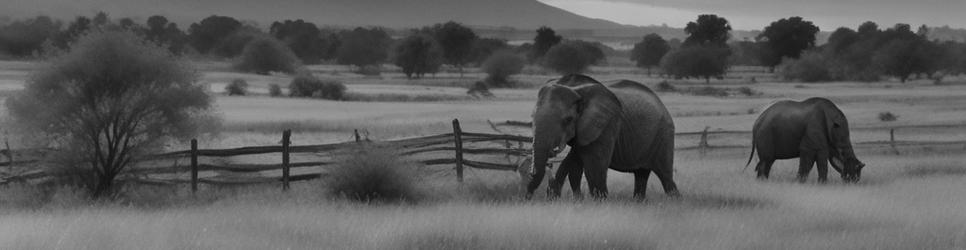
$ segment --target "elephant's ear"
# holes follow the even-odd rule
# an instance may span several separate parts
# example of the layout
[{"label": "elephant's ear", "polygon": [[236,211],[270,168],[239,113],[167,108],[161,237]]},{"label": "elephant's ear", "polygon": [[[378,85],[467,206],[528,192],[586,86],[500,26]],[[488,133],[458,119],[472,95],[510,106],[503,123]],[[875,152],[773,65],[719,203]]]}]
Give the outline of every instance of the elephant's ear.
[{"label": "elephant's ear", "polygon": [[[824,110],[812,110],[807,117],[806,131],[805,140],[801,143],[807,148],[817,150],[826,149],[829,147],[831,140],[831,130],[832,126],[831,121]],[[824,109],[820,107],[817,109]]]},{"label": "elephant's ear", "polygon": [[579,145],[584,146],[589,144],[598,138],[611,122],[615,121],[621,115],[621,104],[615,95],[603,85],[594,83],[596,84],[586,84],[573,88],[581,97],[578,108],[579,116],[576,126],[576,137]]}]

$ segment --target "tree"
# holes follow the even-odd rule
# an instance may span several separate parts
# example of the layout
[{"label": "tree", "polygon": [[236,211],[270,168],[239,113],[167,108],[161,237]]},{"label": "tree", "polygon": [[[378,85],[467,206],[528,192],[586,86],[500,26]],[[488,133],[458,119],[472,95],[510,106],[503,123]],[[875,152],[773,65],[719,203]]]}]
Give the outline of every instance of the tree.
[{"label": "tree", "polygon": [[500,51],[502,52],[497,52],[492,55],[483,63],[482,68],[488,75],[486,81],[494,86],[509,86],[510,82],[508,78],[513,75],[518,74],[523,70],[526,62],[524,58],[508,51]]},{"label": "tree", "polygon": [[326,44],[323,38],[321,31],[315,24],[298,19],[294,21],[288,20],[281,22],[275,22],[271,25],[270,32],[275,38],[280,40],[288,46],[303,63],[308,64],[312,64],[319,63],[324,56],[326,48]]},{"label": "tree", "polygon": [[647,74],[651,75],[651,68],[659,65],[662,57],[671,49],[667,42],[659,34],[652,33],[643,37],[642,41],[635,44],[631,52],[631,60],[635,61],[637,66],[647,69]]},{"label": "tree", "polygon": [[459,69],[460,77],[463,78],[463,66],[471,59],[471,55],[473,44],[477,37],[473,30],[458,23],[452,21],[442,24],[438,24],[433,28],[436,39],[443,51],[443,57],[447,64],[453,65]]},{"label": "tree", "polygon": [[591,65],[597,65],[606,61],[606,56],[602,48],[606,46],[598,42],[589,42],[581,40],[568,41],[579,47],[589,58]]},{"label": "tree", "polygon": [[299,64],[298,59],[291,50],[276,39],[266,36],[261,36],[247,43],[237,62],[234,66],[235,69],[245,72],[253,72],[257,74],[267,75],[270,72],[274,71],[288,73],[294,73]]},{"label": "tree", "polygon": [[770,53],[762,53],[761,63],[769,67],[774,71],[774,67],[779,64],[784,57],[793,58],[798,58],[804,50],[815,46],[815,35],[820,29],[811,22],[803,20],[801,17],[783,18],[770,24],[756,38],[764,42],[764,49],[769,50]]},{"label": "tree", "polygon": [[183,53],[187,42],[187,36],[183,31],[179,29],[176,23],[171,23],[163,16],[155,15],[148,18],[146,22],[146,28],[145,35],[146,39],[166,47],[173,53],[178,54]]},{"label": "tree", "polygon": [[726,19],[712,14],[706,14],[704,15],[699,15],[696,22],[689,22],[685,28],[685,32],[689,34],[681,46],[712,46],[725,47],[727,46],[726,42],[730,37],[731,26]]},{"label": "tree", "polygon": [[910,25],[898,24],[893,28],[889,29],[884,32],[885,39],[889,39],[885,44],[878,48],[873,56],[873,61],[884,70],[884,73],[899,78],[901,82],[905,82],[912,74],[923,74],[930,75],[937,71],[943,56],[942,50],[939,46],[928,40],[924,35],[921,36],[911,32]]},{"label": "tree", "polygon": [[241,55],[246,45],[255,40],[266,37],[270,37],[270,35],[265,33],[258,28],[246,25],[238,29],[233,33],[219,40],[208,52],[209,55],[212,55],[225,58],[232,58]]},{"label": "tree", "polygon": [[681,48],[672,51],[662,59],[662,67],[667,74],[680,78],[685,77],[697,77],[704,78],[708,84],[711,77],[721,78],[724,74],[728,65],[728,56],[732,53],[726,42],[730,36],[729,32],[731,28],[726,19],[712,15],[700,15],[696,22],[689,22],[684,30],[689,35],[682,44]]},{"label": "tree", "polygon": [[595,61],[594,55],[586,50],[586,48],[578,43],[571,41],[567,41],[556,45],[549,50],[544,56],[543,61],[544,66],[561,74],[572,74],[581,73],[587,70]]},{"label": "tree", "polygon": [[730,50],[713,46],[687,46],[670,52],[662,59],[661,66],[665,73],[677,78],[694,77],[704,78],[708,84],[711,77],[720,78],[725,74],[727,66],[727,60]]},{"label": "tree", "polygon": [[556,34],[554,30],[548,27],[544,26],[536,30],[537,34],[534,40],[533,46],[531,52],[530,50],[529,59],[531,63],[539,61],[550,49],[552,47],[558,44],[562,41],[562,37]]},{"label": "tree", "polygon": [[391,40],[388,34],[383,30],[379,28],[370,28],[368,29],[360,27],[350,31],[345,31],[340,34],[341,45],[338,47],[336,61],[341,64],[354,65],[360,68],[366,66],[379,64],[387,59],[389,46]]},{"label": "tree", "polygon": [[471,61],[479,65],[482,65],[484,61],[496,52],[504,50],[510,49],[510,45],[508,45],[506,40],[501,39],[489,38],[481,38],[474,41],[473,49],[471,51]]},{"label": "tree", "polygon": [[196,134],[202,126],[198,116],[207,114],[212,102],[204,87],[196,83],[198,76],[186,63],[180,61],[163,48],[154,45],[129,32],[109,31],[97,31],[81,37],[71,47],[69,52],[51,60],[50,65],[34,73],[21,92],[5,101],[11,116],[22,126],[39,130],[50,139],[48,146],[56,149],[58,154],[77,160],[65,167],[77,169],[93,197],[105,197],[114,192],[114,179],[129,167],[133,161],[159,148],[169,139],[178,138],[186,139]]},{"label": "tree", "polygon": [[46,16],[39,16],[29,19],[15,21],[0,28],[0,52],[19,57],[29,56],[41,50],[45,42],[55,37],[59,31],[62,24]]},{"label": "tree", "polygon": [[409,78],[421,78],[424,74],[437,72],[442,63],[444,53],[440,47],[434,39],[428,36],[420,34],[413,34],[399,42],[394,48],[394,63],[398,66],[402,68],[404,74]]},{"label": "tree", "polygon": [[212,15],[204,19],[198,23],[193,23],[188,30],[188,36],[191,46],[200,53],[206,54],[224,39],[229,36],[235,33],[238,29],[242,27],[241,23],[233,18],[225,16]]}]

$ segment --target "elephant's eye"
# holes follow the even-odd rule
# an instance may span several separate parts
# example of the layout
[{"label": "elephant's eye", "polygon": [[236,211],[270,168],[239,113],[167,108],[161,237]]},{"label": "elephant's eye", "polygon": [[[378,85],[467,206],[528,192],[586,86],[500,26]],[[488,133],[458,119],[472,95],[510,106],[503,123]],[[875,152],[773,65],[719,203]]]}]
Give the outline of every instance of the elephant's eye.
[{"label": "elephant's eye", "polygon": [[837,123],[833,123],[833,128],[840,128],[840,125]]}]

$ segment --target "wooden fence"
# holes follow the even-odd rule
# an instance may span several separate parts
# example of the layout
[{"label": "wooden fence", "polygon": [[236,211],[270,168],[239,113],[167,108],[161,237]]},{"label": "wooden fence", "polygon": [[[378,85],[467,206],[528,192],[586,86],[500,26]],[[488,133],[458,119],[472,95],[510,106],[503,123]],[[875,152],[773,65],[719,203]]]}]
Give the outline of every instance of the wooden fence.
[{"label": "wooden fence", "polygon": [[[297,181],[317,179],[324,176],[325,172],[290,174],[293,169],[331,166],[335,164],[334,157],[350,154],[361,145],[392,147],[399,150],[399,154],[414,157],[420,163],[431,166],[453,165],[457,181],[462,181],[465,167],[480,169],[514,171],[518,166],[511,158],[520,160],[530,155],[531,137],[504,132],[499,127],[531,127],[530,122],[510,121],[489,124],[500,134],[464,132],[458,120],[452,120],[453,132],[427,136],[386,141],[372,141],[359,135],[357,130],[354,134],[355,141],[328,144],[306,145],[291,145],[291,130],[283,131],[280,145],[243,147],[224,149],[199,149],[197,140],[191,140],[190,149],[148,156],[138,160],[139,167],[130,169],[120,179],[124,181],[158,185],[189,184],[192,191],[198,190],[198,183],[213,185],[243,185],[263,183],[280,183],[282,189],[289,189],[291,181]],[[932,125],[928,126],[908,126],[888,128],[890,132],[889,140],[855,143],[859,146],[889,146],[899,155],[898,146],[950,145],[966,145],[966,141],[899,141],[895,139],[895,129],[924,128],[960,128],[966,125]],[[678,150],[699,150],[702,154],[716,148],[748,148],[750,145],[713,145],[708,141],[711,135],[730,135],[750,138],[750,131],[710,131],[707,126],[703,131],[675,133],[678,137],[699,136],[698,143],[694,146],[677,147]],[[253,164],[216,164],[199,159],[221,158],[264,154],[281,154],[281,163]],[[52,176],[39,168],[8,176],[0,176],[0,184],[39,179]],[[259,177],[229,178],[200,177],[201,172],[254,173],[261,173]],[[26,160],[14,161],[15,150],[0,150],[0,155],[7,156],[8,162],[0,162],[0,166],[12,166],[37,162],[37,160]],[[291,154],[327,155],[313,159],[291,162]],[[508,162],[503,163],[469,159],[486,156],[503,156]],[[189,171],[189,178],[158,178],[151,175],[183,175]],[[261,172],[281,170],[281,177],[265,176]],[[887,128],[857,128],[856,130]],[[189,158],[187,165],[180,161]]]}]

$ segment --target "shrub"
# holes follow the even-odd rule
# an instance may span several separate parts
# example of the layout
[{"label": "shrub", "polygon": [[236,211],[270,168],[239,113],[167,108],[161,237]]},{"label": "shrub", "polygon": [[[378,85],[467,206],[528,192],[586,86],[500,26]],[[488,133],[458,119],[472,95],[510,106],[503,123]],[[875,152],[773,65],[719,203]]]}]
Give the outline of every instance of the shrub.
[{"label": "shrub", "polygon": [[785,59],[780,65],[782,77],[788,80],[797,80],[805,82],[814,82],[829,81],[833,80],[832,74],[829,70],[829,60],[826,59],[824,55],[818,52],[808,51],[801,55],[800,59]]},{"label": "shrub", "polygon": [[728,92],[726,88],[719,88],[708,86],[703,87],[697,87],[689,88],[687,91],[689,94],[701,96],[728,97]]},{"label": "shrub", "polygon": [[280,85],[274,83],[269,85],[269,95],[273,97],[277,97],[282,95],[282,91]]},{"label": "shrub", "polygon": [[273,71],[288,73],[294,73],[299,63],[298,59],[290,49],[279,41],[270,37],[260,37],[250,42],[245,46],[243,51],[234,67],[236,69],[245,72],[252,72],[265,75]]},{"label": "shrub", "polygon": [[881,112],[878,114],[878,118],[880,121],[887,122],[896,121],[898,117],[898,116],[890,112]]},{"label": "shrub", "polygon": [[497,86],[506,87],[511,85],[508,78],[513,75],[518,74],[523,71],[526,61],[523,57],[505,51],[503,52],[497,52],[485,60],[482,66],[483,71],[488,74],[486,81],[492,86]]},{"label": "shrub", "polygon": [[657,84],[657,91],[662,92],[675,92],[678,90],[675,86],[671,84],[668,81],[664,80],[666,81],[661,81],[661,82]]},{"label": "shrub", "polygon": [[188,65],[174,57],[164,48],[144,40],[133,33],[121,31],[95,31],[85,35],[72,44],[69,52],[52,59],[48,66],[35,71],[26,84],[24,90],[5,101],[11,118],[24,127],[36,129],[50,138],[48,147],[56,148],[56,154],[70,157],[75,161],[65,167],[74,168],[93,197],[109,197],[115,190],[114,179],[128,168],[134,160],[161,147],[169,139],[186,139],[197,135],[205,125],[197,119],[206,117],[212,101],[201,85],[196,84],[198,75]]},{"label": "shrub", "polygon": [[415,201],[418,197],[415,186],[415,164],[399,156],[396,151],[388,148],[372,147],[359,147],[356,152],[338,160],[338,167],[332,170],[326,182],[328,187],[329,194],[337,197],[366,202],[373,201]]},{"label": "shrub", "polygon": [[289,86],[289,95],[295,97],[313,97],[334,100],[342,100],[345,94],[346,89],[345,85],[338,81],[334,80],[321,80],[309,74],[301,74],[293,79]]},{"label": "shrub", "polygon": [[241,79],[233,79],[232,82],[227,85],[226,85],[225,89],[226,93],[230,96],[235,95],[239,95],[243,96],[247,94],[247,90],[248,84],[245,80]]},{"label": "shrub", "polygon": [[743,95],[748,96],[756,96],[761,94],[762,93],[758,92],[751,88],[746,86],[742,87],[737,88],[737,92]]}]

